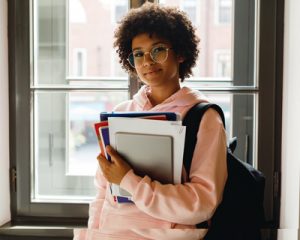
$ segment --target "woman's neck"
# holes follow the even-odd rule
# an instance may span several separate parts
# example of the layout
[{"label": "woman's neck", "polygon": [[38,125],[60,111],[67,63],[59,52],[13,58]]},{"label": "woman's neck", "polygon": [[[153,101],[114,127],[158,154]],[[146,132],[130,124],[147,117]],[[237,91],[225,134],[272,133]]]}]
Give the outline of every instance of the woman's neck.
[{"label": "woman's neck", "polygon": [[179,84],[175,86],[174,86],[171,88],[163,88],[149,87],[149,92],[148,90],[147,95],[152,105],[155,106],[163,102],[168,98],[175,93],[180,89],[180,85]]}]

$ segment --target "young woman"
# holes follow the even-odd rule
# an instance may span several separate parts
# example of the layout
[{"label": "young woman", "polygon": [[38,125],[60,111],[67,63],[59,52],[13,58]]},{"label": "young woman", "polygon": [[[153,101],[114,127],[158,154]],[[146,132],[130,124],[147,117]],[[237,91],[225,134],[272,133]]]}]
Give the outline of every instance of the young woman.
[{"label": "young woman", "polygon": [[[204,115],[197,134],[197,141],[192,160],[190,172],[186,173],[183,168],[183,184],[162,184],[146,176],[138,176],[122,157],[111,147],[107,147],[107,151],[111,156],[112,162],[98,155],[99,167],[95,181],[98,192],[95,200],[90,204],[88,229],[75,230],[75,239],[202,239],[206,232],[206,229],[196,229],[195,224],[209,220],[220,202],[227,177],[226,158],[226,136],[221,119],[216,111],[209,109]],[[185,114],[194,104],[209,100],[199,92],[186,87],[181,87],[180,82],[191,74],[191,69],[195,64],[198,54],[197,46],[199,41],[195,34],[195,30],[185,14],[176,8],[162,7],[156,4],[146,3],[140,8],[131,10],[123,19],[115,34],[115,46],[119,55],[121,64],[129,73],[137,76],[144,85],[132,99],[116,106],[115,111],[165,111],[178,112],[183,119]],[[132,194],[133,203],[115,203],[108,187],[109,183],[119,184],[123,188]]]}]

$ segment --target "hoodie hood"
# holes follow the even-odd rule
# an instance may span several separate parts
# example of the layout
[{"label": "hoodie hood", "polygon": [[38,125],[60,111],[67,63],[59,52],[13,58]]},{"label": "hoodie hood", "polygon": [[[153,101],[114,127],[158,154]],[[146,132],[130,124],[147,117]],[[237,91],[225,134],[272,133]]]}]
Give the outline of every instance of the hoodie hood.
[{"label": "hoodie hood", "polygon": [[200,102],[208,102],[208,98],[199,91],[186,87],[183,87],[161,103],[153,107],[146,93],[150,91],[150,90],[148,86],[145,85],[141,87],[141,89],[134,95],[133,100],[132,99],[134,105],[138,105],[141,110],[147,111],[151,110],[152,111],[170,111],[172,107],[173,108],[179,108],[187,106],[193,105]]}]

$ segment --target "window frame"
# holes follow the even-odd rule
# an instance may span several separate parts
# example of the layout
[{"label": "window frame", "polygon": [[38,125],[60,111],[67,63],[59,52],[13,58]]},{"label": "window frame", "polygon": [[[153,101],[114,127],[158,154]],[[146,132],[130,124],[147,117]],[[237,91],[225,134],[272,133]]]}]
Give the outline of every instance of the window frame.
[{"label": "window frame", "polygon": [[[8,5],[9,33],[9,69],[10,113],[10,168],[16,170],[17,174],[16,181],[11,183],[11,200],[12,224],[53,224],[63,226],[86,226],[88,204],[55,204],[50,209],[48,203],[30,203],[30,196],[30,174],[31,170],[30,157],[34,150],[23,143],[30,142],[30,129],[21,126],[30,126],[31,101],[30,84],[32,78],[31,71],[35,60],[31,58],[30,51],[32,46],[30,42],[30,24],[31,20],[30,11],[30,0],[9,0]],[[265,204],[266,208],[267,226],[276,229],[279,222],[279,202],[280,196],[279,187],[280,183],[281,143],[281,115],[283,36],[283,10],[284,0],[266,0],[258,1],[259,13],[259,33],[257,45],[260,51],[252,54],[257,54],[258,67],[254,72],[257,76],[252,75],[247,71],[239,69],[241,81],[254,78],[263,79],[256,87],[235,87],[223,89],[200,89],[204,91],[227,91],[231,93],[257,93],[259,98],[258,109],[258,140],[257,144],[258,168],[265,173],[266,177],[271,180],[266,182]],[[243,15],[243,11],[249,12],[252,5],[242,4],[242,0],[236,0],[235,14]],[[131,98],[140,86],[134,78],[129,78]],[[234,51],[234,59],[239,58],[249,61],[249,57],[256,57],[249,54],[239,57],[240,51]],[[130,7],[138,7],[143,1],[131,1]],[[235,16],[235,32],[240,30]],[[243,36],[242,44],[245,44],[247,36]],[[254,50],[254,46],[250,46],[249,51]],[[234,45],[235,49],[243,45]],[[243,72],[249,76],[242,76]],[[274,140],[270,145],[270,139]],[[261,159],[272,159],[267,161]],[[252,17],[247,14],[247,18]],[[47,214],[44,209],[48,209]]]}]

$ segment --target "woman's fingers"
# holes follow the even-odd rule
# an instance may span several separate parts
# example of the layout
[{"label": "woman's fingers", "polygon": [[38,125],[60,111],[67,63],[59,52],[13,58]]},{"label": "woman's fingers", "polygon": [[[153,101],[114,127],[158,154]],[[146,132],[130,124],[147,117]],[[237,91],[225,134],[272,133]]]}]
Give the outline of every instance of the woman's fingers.
[{"label": "woman's fingers", "polygon": [[111,161],[108,160],[100,154],[97,158],[102,171],[103,175],[107,180],[108,181],[112,183],[120,184],[120,183],[122,179],[131,168],[122,158],[112,147],[108,146],[106,148],[107,153],[111,156]]},{"label": "woman's fingers", "polygon": [[106,148],[107,153],[110,155],[112,162],[118,165],[120,165],[121,164],[123,160],[120,156],[111,146],[107,145]]}]

